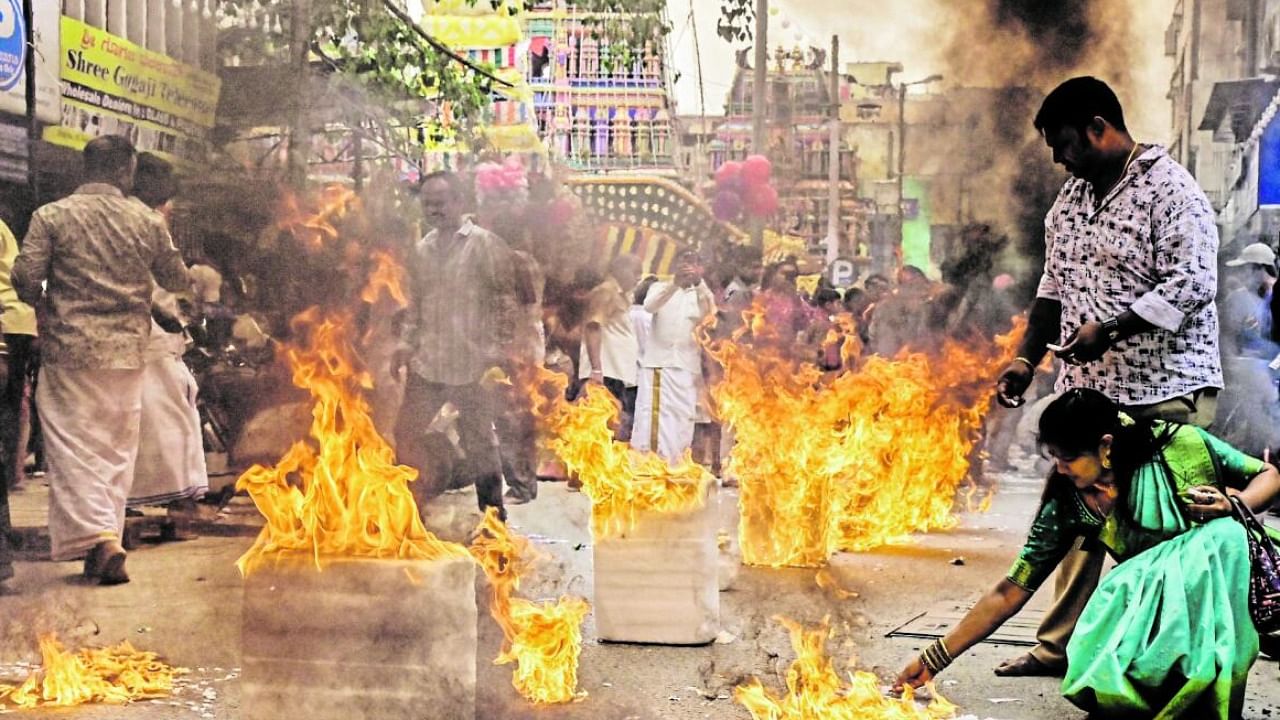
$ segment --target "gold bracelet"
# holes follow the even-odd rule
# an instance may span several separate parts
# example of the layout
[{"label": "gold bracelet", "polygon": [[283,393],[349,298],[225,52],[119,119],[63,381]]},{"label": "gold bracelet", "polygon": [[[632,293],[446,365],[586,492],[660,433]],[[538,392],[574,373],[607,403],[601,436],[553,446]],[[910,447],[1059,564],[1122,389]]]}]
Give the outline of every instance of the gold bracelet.
[{"label": "gold bracelet", "polygon": [[1018,356],[1014,358],[1014,362],[1020,362],[1025,364],[1034,372],[1036,365],[1027,358],[1022,356]]}]

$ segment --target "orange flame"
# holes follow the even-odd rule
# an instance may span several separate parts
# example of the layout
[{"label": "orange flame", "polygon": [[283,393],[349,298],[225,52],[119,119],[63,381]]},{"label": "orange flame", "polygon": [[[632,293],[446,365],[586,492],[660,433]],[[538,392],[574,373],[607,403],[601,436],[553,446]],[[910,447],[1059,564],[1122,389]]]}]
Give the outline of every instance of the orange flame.
[{"label": "orange flame", "polygon": [[276,214],[279,219],[276,223],[277,228],[288,231],[307,246],[313,249],[321,249],[326,243],[337,239],[339,233],[331,221],[345,217],[350,212],[359,208],[359,198],[355,191],[340,184],[331,184],[324,187],[313,199],[315,209],[304,208],[296,193],[287,190],[281,197]]},{"label": "orange flame", "polygon": [[310,555],[318,568],[324,556],[349,556],[427,560],[466,555],[463,546],[442,541],[425,529],[408,483],[416,478],[418,471],[395,463],[394,451],[374,427],[368,402],[360,392],[373,386],[369,373],[360,367],[354,347],[349,342],[351,318],[342,314],[321,319],[316,308],[294,319],[295,330],[305,338],[305,345],[287,349],[295,385],[308,390],[314,403],[310,436],[314,444],[297,441],[275,467],[253,466],[238,479],[237,490],[247,490],[267,522],[254,544],[236,563],[245,576],[268,558]]},{"label": "orange flame", "polygon": [[491,614],[501,627],[504,635],[503,650],[494,662],[499,665],[516,663],[512,684],[522,696],[537,704],[558,704],[583,699],[587,692],[577,692],[577,670],[582,641],[581,626],[591,607],[583,598],[563,595],[557,602],[535,602],[513,596],[528,562],[529,540],[511,533],[499,519],[495,510],[490,507],[469,550],[485,572],[491,587]]},{"label": "orange flame", "polygon": [[371,254],[375,264],[360,295],[361,300],[369,304],[373,304],[377,302],[381,293],[385,291],[388,296],[400,307],[406,307],[409,302],[404,290],[406,274],[403,266],[394,259],[388,252],[378,250]]},{"label": "orange flame", "polygon": [[185,669],[171,667],[158,660],[155,653],[138,651],[127,641],[110,648],[89,648],[73,654],[64,649],[53,632],[39,637],[42,665],[19,686],[0,686],[0,706],[7,704],[26,709],[44,706],[71,706],[89,703],[124,704],[136,700],[164,697],[172,694],[174,675],[186,673]]},{"label": "orange flame", "polygon": [[587,385],[585,398],[571,404],[563,399],[567,378],[542,368],[535,368],[523,383],[533,396],[535,414],[545,431],[547,448],[556,455],[568,471],[581,479],[583,492],[592,501],[592,530],[597,538],[614,537],[630,529],[641,512],[673,513],[690,511],[703,505],[714,477],[703,467],[693,462],[688,452],[678,463],[671,464],[655,453],[637,451],[627,444],[615,440],[612,428],[618,420],[619,406],[615,398],[601,385]]},{"label": "orange flame", "polygon": [[[733,427],[737,440],[729,462],[741,485],[740,543],[745,564],[817,567],[840,550],[858,551],[905,540],[910,533],[952,527],[954,498],[969,472],[969,458],[990,405],[990,390],[1003,357],[1010,356],[1014,333],[976,348],[947,340],[936,355],[904,352],[892,359],[874,357],[823,384],[821,371],[813,365],[796,363],[784,351],[766,343],[750,346],[740,342],[742,332],[727,342],[703,341],[724,370],[723,379],[711,389],[721,416]],[[763,309],[756,307],[746,313],[746,328],[761,326]]]},{"label": "orange flame", "polygon": [[815,629],[806,629],[797,622],[781,617],[775,617],[789,632],[792,646],[798,656],[786,673],[787,693],[783,698],[765,688],[757,677],[734,689],[734,699],[748,710],[754,720],[809,720],[816,717],[825,720],[936,720],[955,717],[956,707],[942,697],[929,685],[933,699],[927,708],[921,708],[914,701],[910,688],[905,689],[902,698],[888,698],[881,692],[879,679],[872,673],[859,671],[842,678],[824,648],[831,633],[827,619]]}]

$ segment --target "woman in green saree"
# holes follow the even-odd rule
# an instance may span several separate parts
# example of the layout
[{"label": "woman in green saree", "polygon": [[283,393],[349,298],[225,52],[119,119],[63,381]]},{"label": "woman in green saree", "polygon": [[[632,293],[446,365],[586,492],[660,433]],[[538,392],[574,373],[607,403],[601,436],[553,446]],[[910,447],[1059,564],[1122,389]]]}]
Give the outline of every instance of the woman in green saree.
[{"label": "woman in green saree", "polygon": [[1055,400],[1041,416],[1039,441],[1056,463],[1025,545],[1009,573],[947,634],[906,665],[894,688],[922,685],[1020,610],[1080,536],[1102,543],[1120,563],[1104,578],[1089,601],[1067,646],[1068,666],[1062,689],[1066,699],[1097,717],[1234,719],[1242,713],[1246,677],[1258,653],[1258,636],[1248,612],[1247,589],[1250,567],[1245,531],[1231,515],[1230,495],[1236,495],[1257,512],[1267,508],[1280,490],[1280,474],[1272,465],[1245,455],[1196,427],[1153,421],[1134,422],[1106,397],[1093,390],[1073,389]]}]

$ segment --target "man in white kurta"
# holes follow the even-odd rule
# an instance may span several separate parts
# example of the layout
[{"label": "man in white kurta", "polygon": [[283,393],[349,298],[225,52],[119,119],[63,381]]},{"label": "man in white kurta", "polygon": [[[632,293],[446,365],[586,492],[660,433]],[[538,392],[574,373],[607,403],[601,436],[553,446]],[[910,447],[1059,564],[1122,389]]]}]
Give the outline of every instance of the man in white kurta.
[{"label": "man in white kurta", "polygon": [[173,291],[188,289],[187,271],[161,217],[124,193],[132,189],[136,158],[131,142],[117,135],[92,140],[84,149],[85,182],[70,196],[36,210],[11,277],[21,300],[44,308],[41,366],[36,400],[44,433],[50,495],[49,525],[53,560],[85,559],[85,574],[105,584],[128,582],[121,543],[126,503],[133,480],[140,425],[144,350],[150,333],[151,294],[154,283]]},{"label": "man in white kurta", "polygon": [[679,460],[692,444],[700,385],[703,381],[701,350],[695,336],[697,326],[716,312],[713,294],[704,282],[696,254],[686,250],[676,258],[676,273],[673,281],[655,283],[646,295],[644,307],[653,317],[652,331],[640,362],[636,408],[630,444],[637,449],[654,451],[669,461]]},{"label": "man in white kurta", "polygon": [[182,359],[186,337],[180,332],[168,332],[153,320],[150,339],[145,354],[139,444],[134,480],[127,503],[129,508],[172,504],[200,498],[208,492],[208,479],[197,400],[198,388],[194,377]]},{"label": "man in white kurta", "polygon": [[[177,296],[158,288],[153,291],[151,332],[145,352],[139,446],[134,479],[127,504],[131,508],[168,504],[171,513],[208,492],[208,480],[197,400],[198,388],[194,377],[182,359],[186,348],[185,323]],[[153,211],[168,225],[170,201],[178,189],[168,162],[150,153],[141,153],[138,160],[134,191],[136,199]]]}]

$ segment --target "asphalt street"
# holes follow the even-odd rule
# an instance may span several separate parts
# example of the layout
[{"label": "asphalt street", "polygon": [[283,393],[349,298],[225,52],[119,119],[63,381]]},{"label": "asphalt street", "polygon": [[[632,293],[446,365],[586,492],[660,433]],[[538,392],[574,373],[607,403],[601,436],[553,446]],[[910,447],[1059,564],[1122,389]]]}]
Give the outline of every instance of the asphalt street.
[{"label": "asphalt street", "polygon": [[[657,719],[749,718],[731,698],[733,688],[753,675],[777,690],[793,655],[785,632],[772,617],[779,615],[812,624],[828,617],[836,634],[828,646],[838,666],[872,671],[886,684],[928,640],[886,635],[919,615],[967,605],[1003,575],[1018,550],[1038,498],[1039,484],[1031,457],[1021,457],[1020,471],[999,476],[1000,490],[990,512],[962,514],[955,530],[921,536],[911,544],[833,558],[830,571],[841,588],[857,595],[843,599],[816,584],[814,570],[741,568],[731,589],[723,593],[721,641],[701,648],[603,644],[595,640],[593,618],[587,617],[579,676],[586,698],[571,705],[535,709],[519,697],[510,684],[511,668],[492,665],[502,635],[487,614],[486,589],[479,585],[478,718]],[[210,718],[233,720],[241,718],[239,690],[242,582],[233,562],[248,547],[260,521],[248,499],[239,498],[195,540],[145,545],[129,555],[132,583],[112,588],[85,586],[78,578],[79,564],[45,562],[42,529],[47,489],[35,478],[13,496],[15,524],[29,540],[8,593],[0,598],[0,681],[19,679],[35,660],[33,627],[56,627],[70,644],[102,645],[127,640],[189,670],[172,698],[120,707],[93,706],[59,711],[28,711],[15,716],[96,720]],[[511,527],[531,538],[544,555],[521,594],[536,598],[575,592],[591,599],[591,554],[587,499],[558,483],[543,483],[537,502],[511,508]],[[996,678],[990,668],[1024,648],[984,643],[958,660],[941,678],[940,691],[966,715],[1001,720],[1082,720],[1085,715],[1061,698],[1054,678]],[[451,539],[464,540],[479,518],[472,493],[444,495],[431,509],[427,524]],[[1260,660],[1253,670],[1245,719],[1270,720],[1280,707],[1280,671],[1274,661]],[[722,526],[731,530],[736,522],[735,493],[720,494]],[[1049,598],[1046,590],[1033,599],[1020,632],[1024,637]]]}]

